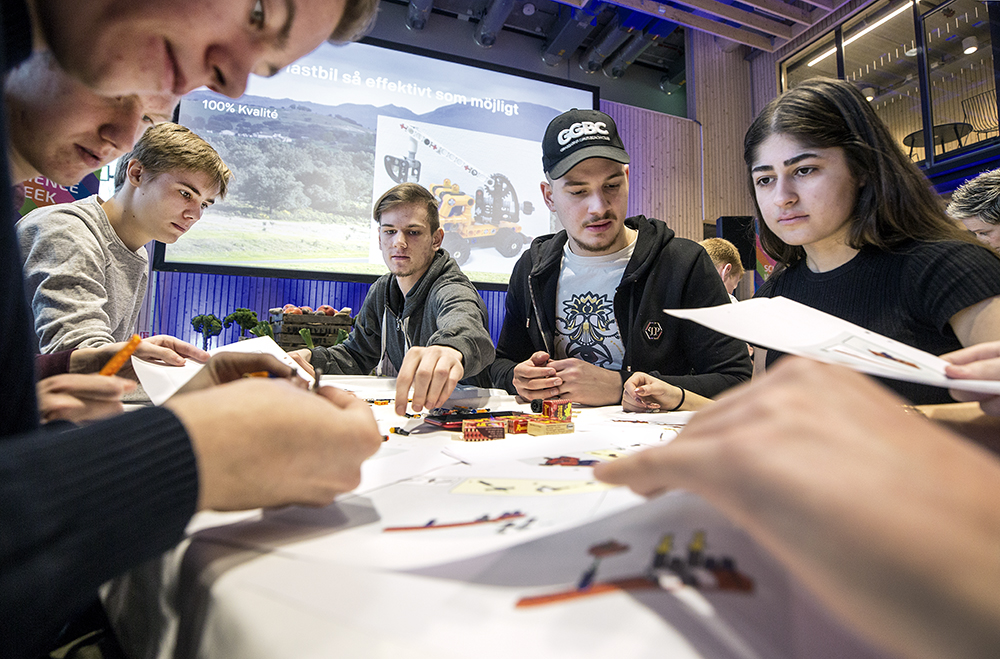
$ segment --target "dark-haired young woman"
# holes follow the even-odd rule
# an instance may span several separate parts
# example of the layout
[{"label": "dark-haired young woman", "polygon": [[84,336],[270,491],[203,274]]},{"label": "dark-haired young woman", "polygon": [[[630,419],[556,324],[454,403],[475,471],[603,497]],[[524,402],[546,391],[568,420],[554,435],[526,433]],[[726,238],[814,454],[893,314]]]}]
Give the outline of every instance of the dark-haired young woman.
[{"label": "dark-haired young woman", "polygon": [[[811,79],[775,98],[754,121],[745,137],[744,154],[757,213],[762,247],[780,265],[757,293],[757,297],[786,297],[937,355],[1000,337],[1000,258],[951,221],[923,175],[903,153],[861,93],[852,85],[840,80]],[[952,402],[946,390],[893,380],[885,383],[915,404]]]}]

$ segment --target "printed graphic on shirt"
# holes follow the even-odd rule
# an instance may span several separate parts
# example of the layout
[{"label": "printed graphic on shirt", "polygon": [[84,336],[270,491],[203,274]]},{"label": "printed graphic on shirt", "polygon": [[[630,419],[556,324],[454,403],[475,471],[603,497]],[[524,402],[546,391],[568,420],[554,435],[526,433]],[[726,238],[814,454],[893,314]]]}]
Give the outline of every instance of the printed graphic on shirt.
[{"label": "printed graphic on shirt", "polygon": [[613,302],[605,295],[599,295],[593,292],[575,294],[568,300],[564,300],[562,312],[557,319],[558,330],[564,343],[565,355],[569,358],[577,358],[602,367],[614,366],[616,359],[620,363],[623,350],[614,314]]}]

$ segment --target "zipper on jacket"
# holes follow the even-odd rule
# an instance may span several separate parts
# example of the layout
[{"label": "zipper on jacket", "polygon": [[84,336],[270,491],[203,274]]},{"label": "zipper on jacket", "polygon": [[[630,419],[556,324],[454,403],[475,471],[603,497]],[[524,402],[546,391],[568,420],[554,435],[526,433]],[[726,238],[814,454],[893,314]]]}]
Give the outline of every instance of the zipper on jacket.
[{"label": "zipper on jacket", "polygon": [[[529,272],[528,282],[529,290],[529,296],[533,313],[535,317],[546,352],[552,357],[554,354],[547,342],[546,336],[543,330],[543,326],[538,315],[538,306],[536,301],[531,277]],[[526,328],[530,327],[530,318],[526,317]]]}]

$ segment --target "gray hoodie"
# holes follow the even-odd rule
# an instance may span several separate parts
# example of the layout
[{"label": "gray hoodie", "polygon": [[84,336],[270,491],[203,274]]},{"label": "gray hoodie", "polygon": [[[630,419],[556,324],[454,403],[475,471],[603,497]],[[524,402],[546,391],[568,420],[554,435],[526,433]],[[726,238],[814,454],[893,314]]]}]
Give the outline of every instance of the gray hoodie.
[{"label": "gray hoodie", "polygon": [[327,374],[367,375],[373,372],[383,375],[396,375],[407,350],[410,346],[446,346],[458,350],[463,356],[464,382],[488,386],[488,378],[475,378],[494,361],[495,351],[489,334],[487,309],[476,288],[462,272],[456,262],[443,250],[439,249],[427,271],[404,298],[393,274],[383,275],[372,285],[355,320],[355,327],[345,342],[332,348],[319,347],[312,351],[311,364]]}]

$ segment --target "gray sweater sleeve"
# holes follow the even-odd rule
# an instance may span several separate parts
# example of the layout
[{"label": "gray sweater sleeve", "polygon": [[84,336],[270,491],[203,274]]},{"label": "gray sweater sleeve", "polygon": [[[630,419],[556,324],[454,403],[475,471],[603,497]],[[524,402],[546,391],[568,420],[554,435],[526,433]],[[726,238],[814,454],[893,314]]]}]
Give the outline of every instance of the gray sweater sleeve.
[{"label": "gray sweater sleeve", "polygon": [[34,327],[42,353],[82,347],[93,347],[124,340],[134,329],[147,278],[146,261],[122,245],[108,246],[109,239],[92,222],[81,217],[88,209],[84,204],[65,204],[61,208],[39,209],[17,224],[17,233],[24,265],[25,282],[34,317]]},{"label": "gray sweater sleeve", "polygon": [[475,289],[459,284],[447,284],[434,290],[428,306],[436,321],[437,329],[427,340],[426,345],[431,346],[437,345],[450,347],[459,351],[463,357],[464,378],[468,378],[477,375],[493,363],[495,356],[495,349],[488,331],[488,315],[485,305]]}]

